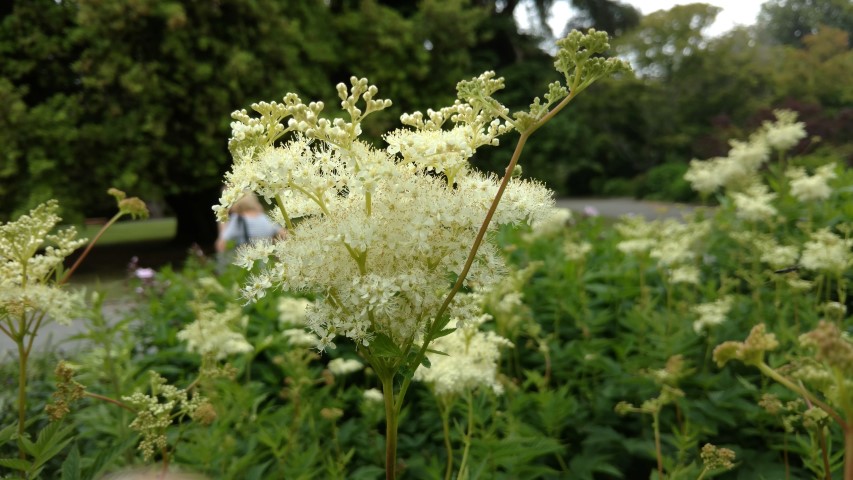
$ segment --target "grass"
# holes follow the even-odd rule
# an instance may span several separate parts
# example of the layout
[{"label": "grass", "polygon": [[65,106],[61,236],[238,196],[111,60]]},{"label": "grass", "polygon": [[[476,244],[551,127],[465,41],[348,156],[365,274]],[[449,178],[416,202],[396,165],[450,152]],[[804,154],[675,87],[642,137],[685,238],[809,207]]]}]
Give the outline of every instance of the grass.
[{"label": "grass", "polygon": [[[70,280],[70,287],[74,289],[84,288],[90,291],[95,290],[103,292],[110,298],[120,298],[129,292],[127,281],[128,275],[127,266],[132,256],[138,256],[142,267],[159,267],[168,262],[176,255],[168,244],[169,240],[173,238],[176,230],[176,218],[157,218],[159,219],[121,221],[111,226],[98,241],[89,256]],[[76,225],[80,238],[93,239],[103,224]],[[66,267],[70,266],[74,257],[83,251],[83,246],[66,263]]]},{"label": "grass", "polygon": [[[115,245],[126,243],[131,243],[166,240],[174,236],[176,229],[176,218],[159,218],[157,219],[120,221],[109,228],[99,240],[96,246]],[[80,237],[92,239],[102,227],[102,225],[77,226]]]}]

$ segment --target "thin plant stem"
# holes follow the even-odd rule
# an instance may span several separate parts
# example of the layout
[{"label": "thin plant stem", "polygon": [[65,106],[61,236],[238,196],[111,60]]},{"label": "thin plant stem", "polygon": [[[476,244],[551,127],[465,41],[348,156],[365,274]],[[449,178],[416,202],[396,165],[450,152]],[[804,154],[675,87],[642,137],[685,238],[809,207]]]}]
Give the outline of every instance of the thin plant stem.
[{"label": "thin plant stem", "polygon": [[474,417],[473,398],[471,392],[469,391],[466,396],[468,409],[467,416],[468,421],[466,434],[464,438],[464,447],[463,454],[459,469],[459,473],[456,480],[466,479],[468,477],[467,473],[469,454],[474,426]]},{"label": "thin plant stem", "polygon": [[784,386],[792,391],[801,395],[808,401],[814,404],[823,410],[831,417],[846,431],[850,428],[842,417],[831,407],[816,397],[806,389],[796,384],[776,371],[763,361],[756,365],[761,372]]},{"label": "thin plant stem", "polygon": [[396,480],[396,460],[397,438],[397,410],[394,397],[393,386],[393,381],[394,373],[383,372],[380,377],[382,383],[386,418],[386,456],[385,460],[386,474],[386,480]]},{"label": "thin plant stem", "polygon": [[68,281],[75,271],[87,256],[96,243],[107,229],[115,223],[120,218],[125,214],[122,212],[118,212],[102,227],[89,243],[86,248],[71,267],[66,272],[62,278],[56,285],[62,285]]},{"label": "thin plant stem", "polygon": [[660,430],[659,411],[654,411],[656,412],[652,412],[653,422],[653,426],[655,446],[655,450],[657,463],[657,467],[659,476],[659,480],[663,480],[664,476],[662,452]]},{"label": "thin plant stem", "polygon": [[817,429],[816,433],[818,440],[819,446],[821,450],[821,455],[824,467],[824,476],[825,480],[832,480],[831,475],[831,469],[830,462],[828,456],[828,450],[826,442],[826,437],[823,430],[823,427],[819,426]]},{"label": "thin plant stem", "polygon": [[437,399],[439,409],[442,422],[444,441],[447,456],[444,480],[451,480],[452,476],[453,466],[454,461],[453,456],[453,450],[450,437],[449,417],[452,404],[449,401],[446,406],[441,399]]},{"label": "thin plant stem", "polygon": [[[412,365],[419,365],[423,359],[430,342],[438,332],[438,328],[441,324],[440,320],[455,296],[462,287],[490,224],[505,190],[511,178],[527,140],[537,130],[551,119],[571,102],[574,97],[582,90],[577,83],[580,77],[579,71],[576,75],[576,83],[572,88],[568,96],[563,100],[547,114],[520,134],[516,146],[497,191],[478,232],[473,242],[466,261],[453,286],[442,304],[429,327],[425,339],[414,360]],[[412,378],[408,375],[403,381],[397,400],[396,409],[399,413],[404,398]]]},{"label": "thin plant stem", "polygon": [[849,428],[844,429],[844,442],[845,446],[844,461],[844,473],[843,477],[845,480],[849,480],[853,479],[853,428]]},{"label": "thin plant stem", "polygon": [[115,399],[98,394],[93,393],[89,392],[84,392],[84,396],[109,403],[110,403],[130,412],[135,413],[137,412],[132,408],[120,401]]},{"label": "thin plant stem", "polygon": [[[28,354],[25,350],[23,338],[16,338],[16,344],[19,354],[19,387],[18,396],[18,434],[20,438],[24,438],[26,418],[26,404],[27,372]],[[19,456],[22,460],[26,457],[23,449],[19,449]],[[26,320],[22,313],[22,323]],[[22,336],[24,331],[22,328]]]}]

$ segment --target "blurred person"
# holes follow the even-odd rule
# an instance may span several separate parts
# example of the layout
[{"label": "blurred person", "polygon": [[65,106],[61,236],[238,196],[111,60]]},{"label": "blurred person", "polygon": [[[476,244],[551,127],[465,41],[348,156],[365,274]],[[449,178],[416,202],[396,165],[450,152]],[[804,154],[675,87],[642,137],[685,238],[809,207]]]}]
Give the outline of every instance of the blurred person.
[{"label": "blurred person", "polygon": [[284,238],[286,234],[285,229],[271,221],[266,215],[262,205],[254,193],[248,192],[233,205],[231,214],[228,221],[221,230],[219,237],[216,241],[215,248],[218,253],[225,252],[230,242],[239,245],[266,238]]}]

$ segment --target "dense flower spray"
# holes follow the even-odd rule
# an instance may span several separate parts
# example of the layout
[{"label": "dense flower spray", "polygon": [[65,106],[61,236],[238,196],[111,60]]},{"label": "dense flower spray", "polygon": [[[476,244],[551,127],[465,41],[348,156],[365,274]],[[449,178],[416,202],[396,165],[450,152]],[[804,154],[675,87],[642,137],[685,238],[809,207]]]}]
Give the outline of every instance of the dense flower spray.
[{"label": "dense flower spray", "polygon": [[[492,71],[457,85],[458,100],[450,107],[403,115],[400,120],[406,127],[385,134],[386,148],[377,148],[360,138],[364,117],[391,106],[366,79],[350,78],[350,85],[338,84],[337,91],[348,118],[324,118],[322,102],[305,103],[295,94],[287,94],[281,102],[253,104],[256,117],[244,110],[234,112],[229,150],[235,160],[219,205],[213,208],[223,221],[231,205],[248,189],[278,207],[273,218],[289,230],[288,238],[282,242],[254,244],[239,251],[235,263],[250,269],[260,262],[266,265],[247,282],[242,293],[247,302],[263,297],[273,289],[313,293],[317,299],[306,310],[306,326],[319,337],[318,349],[334,348],[339,337],[351,338],[383,382],[388,429],[386,466],[388,479],[395,477],[396,417],[412,375],[433,339],[452,333],[451,320],[461,327],[476,305],[471,295],[455,295],[461,290],[483,290],[498,282],[506,272],[504,261],[486,235],[498,225],[534,221],[550,212],[552,194],[541,184],[512,177],[525,141],[538,129],[597,79],[630,69],[624,61],[600,57],[609,49],[607,33],[591,30],[586,34],[575,31],[557,43],[556,69],[564,75],[566,86],[554,81],[542,100],[537,97],[527,111],[513,113],[491,96],[505,85]],[[473,170],[468,161],[479,147],[499,144],[499,137],[516,129],[521,137],[503,179]],[[401,372],[405,375],[398,394],[394,392],[394,377]]]}]

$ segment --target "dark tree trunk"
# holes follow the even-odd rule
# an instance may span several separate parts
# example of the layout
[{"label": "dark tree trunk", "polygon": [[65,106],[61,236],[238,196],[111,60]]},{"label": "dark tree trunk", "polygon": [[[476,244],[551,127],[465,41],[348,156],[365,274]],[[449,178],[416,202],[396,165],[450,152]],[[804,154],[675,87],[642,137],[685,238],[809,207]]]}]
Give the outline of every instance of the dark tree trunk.
[{"label": "dark tree trunk", "polygon": [[183,193],[167,196],[166,201],[174,212],[177,222],[176,233],[173,242],[178,245],[186,247],[196,244],[208,251],[211,250],[218,233],[216,221],[211,207],[218,202],[220,191],[218,187],[195,192]]}]

